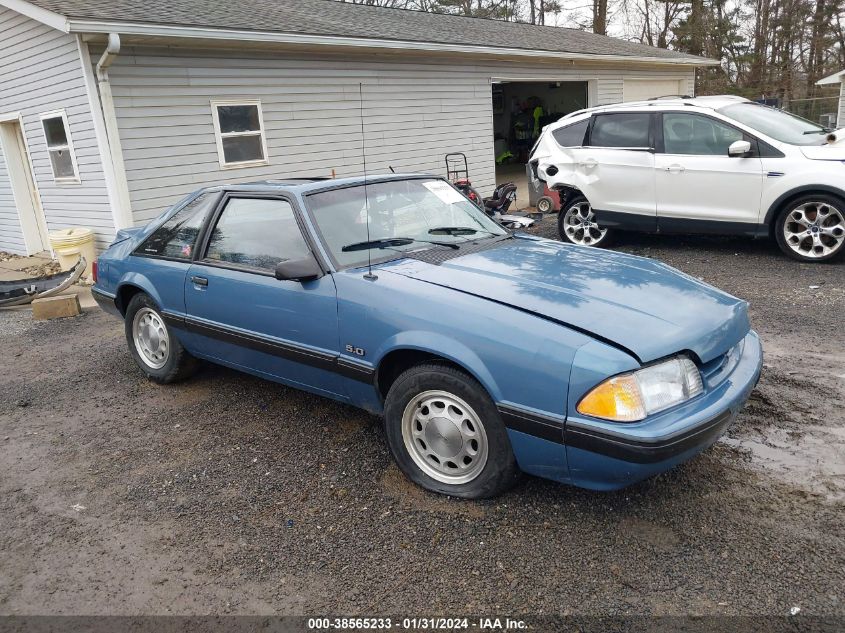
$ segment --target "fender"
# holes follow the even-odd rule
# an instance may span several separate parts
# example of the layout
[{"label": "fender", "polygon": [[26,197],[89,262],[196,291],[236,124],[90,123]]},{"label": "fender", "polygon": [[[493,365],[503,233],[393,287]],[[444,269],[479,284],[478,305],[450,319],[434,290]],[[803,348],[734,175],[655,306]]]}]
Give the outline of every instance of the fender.
[{"label": "fender", "polygon": [[158,306],[163,306],[163,302],[161,297],[155,287],[147,277],[137,272],[130,272],[123,275],[117,283],[115,293],[117,297],[120,293],[122,288],[128,285],[137,287],[150,296],[155,301]]},{"label": "fender", "polygon": [[497,402],[503,399],[502,394],[495,380],[481,359],[470,349],[455,339],[431,331],[412,330],[400,332],[385,340],[381,346],[376,350],[374,365],[378,368],[384,358],[391,352],[401,350],[412,350],[424,352],[440,356],[456,364],[472,375],[488,392],[493,400]]},{"label": "fender", "polygon": [[845,200],[845,190],[827,185],[806,185],[793,188],[780,196],[771,204],[765,215],[764,224],[770,226],[774,223],[781,206],[789,199],[805,193],[816,193],[821,192],[833,195]]}]

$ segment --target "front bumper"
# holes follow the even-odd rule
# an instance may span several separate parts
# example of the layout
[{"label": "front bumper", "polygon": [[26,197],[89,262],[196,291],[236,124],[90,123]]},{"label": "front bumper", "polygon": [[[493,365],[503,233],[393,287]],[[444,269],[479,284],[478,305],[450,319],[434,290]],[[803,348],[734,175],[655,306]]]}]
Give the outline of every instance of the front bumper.
[{"label": "front bumper", "polygon": [[725,360],[724,365],[705,377],[706,392],[689,402],[639,423],[625,424],[606,422],[583,417],[571,417],[566,423],[564,434],[571,483],[594,489],[617,489],[667,470],[689,459],[715,442],[731,424],[758,382],[762,365],[762,349],[758,335],[752,330]]}]

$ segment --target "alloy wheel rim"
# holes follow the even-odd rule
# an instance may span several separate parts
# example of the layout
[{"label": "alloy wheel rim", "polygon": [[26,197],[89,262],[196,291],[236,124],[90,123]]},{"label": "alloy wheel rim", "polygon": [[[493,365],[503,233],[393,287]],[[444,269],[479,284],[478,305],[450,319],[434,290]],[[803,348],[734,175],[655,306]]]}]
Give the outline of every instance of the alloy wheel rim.
[{"label": "alloy wheel rim", "polygon": [[571,206],[565,213],[563,221],[564,230],[567,237],[571,242],[582,245],[592,246],[601,242],[607,233],[608,228],[602,228],[596,223],[594,214],[589,202],[584,201]]},{"label": "alloy wheel rim", "polygon": [[795,252],[805,257],[815,259],[825,257],[839,250],[845,240],[845,216],[841,210],[826,202],[818,201],[811,201],[802,204],[789,212],[783,226],[783,234],[786,244]]},{"label": "alloy wheel rim", "polygon": [[162,319],[158,313],[148,307],[142,307],[135,315],[133,322],[133,338],[136,349],[142,361],[152,369],[160,369],[165,365],[168,359],[170,347],[169,342],[169,335]]},{"label": "alloy wheel rim", "polygon": [[411,399],[404,410],[401,427],[404,444],[415,464],[428,476],[442,483],[455,485],[467,483],[475,479],[484,469],[488,456],[488,442],[484,426],[475,411],[462,399],[445,391],[434,390],[422,392]]}]

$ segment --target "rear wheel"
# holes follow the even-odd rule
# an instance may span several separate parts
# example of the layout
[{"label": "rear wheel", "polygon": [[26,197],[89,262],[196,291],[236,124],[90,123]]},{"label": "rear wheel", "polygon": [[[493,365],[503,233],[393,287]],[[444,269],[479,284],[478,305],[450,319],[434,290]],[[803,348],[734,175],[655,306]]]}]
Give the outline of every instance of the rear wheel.
[{"label": "rear wheel", "polygon": [[174,382],[187,378],[195,372],[198,362],[186,351],[167,325],[159,308],[148,294],[138,293],[132,297],[127,307],[125,315],[125,332],[130,352],[138,366],[150,380],[162,384]]},{"label": "rear wheel", "polygon": [[482,386],[468,375],[450,366],[428,363],[411,368],[399,376],[389,390],[385,404],[385,428],[389,446],[398,466],[412,481],[431,491],[463,498],[488,498],[498,495],[513,484],[519,473],[506,430],[496,407]]},{"label": "rear wheel", "polygon": [[606,227],[602,227],[596,222],[595,215],[589,202],[583,195],[579,194],[568,200],[558,215],[558,229],[561,239],[574,244],[588,246],[607,246],[611,239],[612,231]]},{"label": "rear wheel", "polygon": [[788,255],[800,261],[811,262],[821,262],[835,258],[845,250],[845,202],[838,198],[822,194],[814,194],[801,197],[789,203],[782,211],[778,218],[775,229],[777,241],[781,249]]}]

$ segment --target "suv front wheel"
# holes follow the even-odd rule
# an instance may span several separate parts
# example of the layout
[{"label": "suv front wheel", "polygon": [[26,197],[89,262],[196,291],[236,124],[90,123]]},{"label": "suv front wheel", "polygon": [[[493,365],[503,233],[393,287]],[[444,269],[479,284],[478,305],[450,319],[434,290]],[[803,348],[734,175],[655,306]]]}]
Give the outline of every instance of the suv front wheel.
[{"label": "suv front wheel", "polygon": [[776,238],[779,246],[786,254],[800,261],[811,262],[827,261],[840,255],[845,247],[845,202],[839,198],[823,194],[811,194],[795,199],[785,206],[778,217],[775,228]]}]

